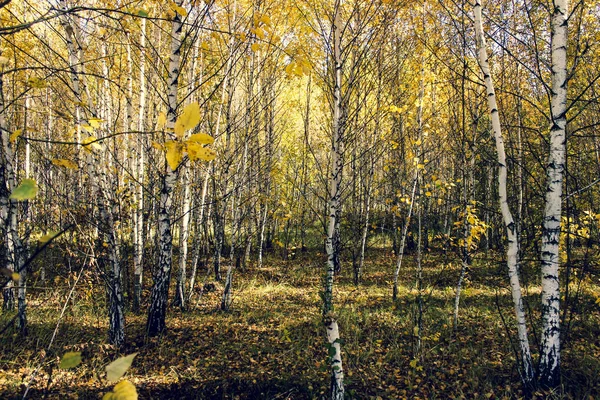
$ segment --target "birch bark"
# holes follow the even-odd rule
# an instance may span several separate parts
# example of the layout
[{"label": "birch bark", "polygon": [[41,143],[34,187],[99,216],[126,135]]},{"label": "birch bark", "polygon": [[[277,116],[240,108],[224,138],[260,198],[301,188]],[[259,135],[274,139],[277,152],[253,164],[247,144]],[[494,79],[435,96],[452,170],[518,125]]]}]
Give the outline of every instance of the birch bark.
[{"label": "birch bark", "polygon": [[552,5],[551,36],[551,108],[550,147],[547,169],[547,183],[542,231],[541,263],[542,285],[542,331],[539,370],[539,383],[544,387],[556,387],[560,382],[560,302],[559,279],[559,242],[562,211],[562,184],[565,171],[566,141],[567,60],[567,44],[568,0],[553,0]]},{"label": "birch bark", "polygon": [[[172,194],[176,181],[176,173],[165,162],[165,173],[163,177],[158,210],[159,257],[158,266],[155,273],[147,322],[147,335],[151,337],[158,335],[166,329],[165,319],[172,264],[172,237],[171,224]],[[172,22],[171,33],[171,50],[169,60],[167,84],[168,95],[167,130],[171,133],[175,125],[176,117],[178,86],[178,80],[180,73],[180,66],[182,39],[182,25],[181,15],[175,12]],[[175,4],[180,7],[184,0],[176,0]]]},{"label": "birch bark", "polygon": [[533,366],[528,337],[524,307],[519,278],[519,250],[518,231],[508,204],[507,183],[507,168],[505,151],[497,102],[489,64],[485,37],[483,29],[481,0],[476,0],[474,5],[475,23],[479,64],[483,74],[492,126],[495,141],[498,160],[498,182],[499,204],[506,229],[508,245],[507,254],[507,266],[509,279],[517,324],[518,341],[521,359],[520,363],[521,377],[525,385],[529,386],[533,379]]}]

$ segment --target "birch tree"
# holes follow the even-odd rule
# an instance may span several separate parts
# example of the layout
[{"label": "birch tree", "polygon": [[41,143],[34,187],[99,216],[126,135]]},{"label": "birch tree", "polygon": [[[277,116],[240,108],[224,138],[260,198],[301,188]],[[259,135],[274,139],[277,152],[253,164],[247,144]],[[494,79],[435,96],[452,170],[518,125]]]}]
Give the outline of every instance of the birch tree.
[{"label": "birch tree", "polygon": [[567,28],[569,13],[568,0],[553,0],[551,4],[551,106],[550,147],[546,171],[547,181],[542,231],[541,264],[542,288],[542,330],[539,371],[539,382],[544,387],[556,387],[560,382],[560,302],[559,279],[559,241],[561,228],[562,206],[562,189],[566,159],[567,63]]},{"label": "birch tree", "polygon": [[344,400],[344,393],[343,373],[339,335],[339,327],[333,311],[333,291],[334,277],[339,248],[334,242],[338,236],[336,234],[337,219],[340,215],[341,182],[343,165],[342,158],[342,96],[341,92],[342,76],[341,41],[342,28],[340,3],[336,1],[332,23],[332,70],[334,82],[333,93],[333,110],[331,152],[331,170],[329,180],[328,216],[327,234],[325,246],[327,255],[327,265],[325,283],[323,312],[330,352],[331,381],[330,396],[331,400]]},{"label": "birch tree", "polygon": [[[177,178],[177,172],[166,162],[160,194],[158,220],[159,249],[158,264],[154,277],[154,283],[152,290],[147,322],[147,336],[156,336],[166,329],[165,321],[172,264],[172,229],[171,225],[172,211],[172,194]],[[167,105],[168,109],[166,117],[167,122],[165,136],[175,139],[173,132],[177,116],[178,79],[180,75],[180,66],[182,39],[182,16],[178,10],[174,10],[174,15],[171,22],[171,43],[168,67],[167,90]],[[183,0],[176,0],[175,3],[178,7],[182,6]]]},{"label": "birch tree", "polygon": [[482,7],[481,0],[476,0],[474,5],[475,27],[477,40],[478,60],[484,80],[493,133],[495,141],[498,161],[498,182],[499,204],[506,231],[508,244],[507,251],[507,267],[517,325],[517,329],[520,357],[520,368],[521,378],[526,387],[530,387],[534,377],[534,372],[528,337],[525,312],[519,276],[519,241],[517,227],[515,223],[508,203],[507,184],[507,163],[497,101],[489,64],[482,19]]}]

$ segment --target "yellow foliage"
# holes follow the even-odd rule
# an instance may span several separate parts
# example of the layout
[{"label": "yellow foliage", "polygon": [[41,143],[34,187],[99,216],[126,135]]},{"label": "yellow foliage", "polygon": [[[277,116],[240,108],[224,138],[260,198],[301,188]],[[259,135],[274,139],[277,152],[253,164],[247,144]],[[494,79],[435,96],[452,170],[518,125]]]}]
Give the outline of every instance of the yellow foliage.
[{"label": "yellow foliage", "polygon": [[16,130],[10,135],[9,140],[11,143],[15,143],[19,136],[23,133],[22,129],[17,129],[19,130]]},{"label": "yellow foliage", "polygon": [[214,143],[214,138],[211,136],[205,133],[197,133],[199,134],[195,134],[191,135],[188,139],[188,142],[194,142],[202,144],[210,144]]},{"label": "yellow foliage", "polygon": [[195,127],[200,121],[200,108],[198,104],[194,102],[187,105],[184,109],[181,115],[177,119],[175,123],[174,130],[175,134],[179,137],[182,137],[186,131]]},{"label": "yellow foliage", "polygon": [[138,396],[135,385],[133,385],[129,380],[124,380],[115,385],[112,392],[107,393],[103,396],[102,400],[137,400]]},{"label": "yellow foliage", "polygon": [[50,162],[54,165],[67,168],[70,169],[77,170],[79,169],[78,165],[74,162],[70,160],[66,159],[54,159]]},{"label": "yellow foliage", "polygon": [[183,155],[183,144],[179,142],[170,140],[165,142],[166,152],[166,158],[170,168],[175,171],[181,162]]}]

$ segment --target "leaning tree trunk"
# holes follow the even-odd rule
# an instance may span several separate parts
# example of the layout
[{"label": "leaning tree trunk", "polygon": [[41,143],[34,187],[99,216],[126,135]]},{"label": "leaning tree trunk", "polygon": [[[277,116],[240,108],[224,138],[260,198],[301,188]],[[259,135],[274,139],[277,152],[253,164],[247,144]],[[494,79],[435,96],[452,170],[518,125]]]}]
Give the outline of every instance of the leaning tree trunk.
[{"label": "leaning tree trunk", "polygon": [[542,274],[542,330],[539,371],[539,382],[542,387],[555,388],[560,382],[560,303],[559,280],[559,242],[562,211],[561,207],[563,178],[565,170],[566,140],[567,60],[567,36],[568,0],[553,0],[551,30],[551,72],[552,76],[551,103],[550,148],[547,169],[547,184],[542,232],[541,264]]},{"label": "leaning tree trunk", "polygon": [[519,250],[518,231],[508,204],[507,185],[507,169],[506,158],[496,97],[488,61],[488,58],[481,14],[482,5],[480,0],[476,0],[474,7],[475,17],[475,26],[477,38],[479,62],[484,78],[493,131],[495,140],[498,160],[498,181],[499,203],[507,234],[508,245],[507,254],[507,266],[517,325],[518,340],[521,359],[520,363],[521,377],[525,386],[530,387],[534,377],[533,366],[528,337],[525,314],[519,276]]},{"label": "leaning tree trunk", "polygon": [[[172,239],[171,222],[172,194],[176,179],[176,173],[169,165],[165,165],[165,172],[163,179],[159,203],[158,219],[159,249],[158,264],[154,278],[154,283],[151,293],[151,298],[147,324],[147,335],[151,337],[156,336],[166,329],[165,321],[172,262]],[[171,136],[175,125],[176,117],[178,82],[180,71],[182,24],[181,15],[175,12],[172,22],[171,39],[171,50],[168,71],[168,94],[167,130]],[[176,0],[175,4],[180,7],[184,0]]]}]

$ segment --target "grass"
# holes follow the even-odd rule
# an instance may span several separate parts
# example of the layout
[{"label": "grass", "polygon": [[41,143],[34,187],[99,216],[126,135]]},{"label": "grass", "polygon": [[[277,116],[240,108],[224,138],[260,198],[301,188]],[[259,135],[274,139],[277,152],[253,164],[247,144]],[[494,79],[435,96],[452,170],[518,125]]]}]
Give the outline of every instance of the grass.
[{"label": "grass", "polygon": [[[176,399],[191,398],[224,399],[318,399],[325,395],[329,380],[320,311],[322,259],[314,253],[284,262],[268,257],[264,268],[235,273],[233,306],[230,312],[219,312],[220,284],[215,292],[205,293],[197,306],[186,312],[171,308],[168,315],[168,330],[161,338],[145,341],[145,315],[127,314],[127,345],[119,351],[106,344],[105,296],[101,285],[90,274],[81,280],[61,322],[58,335],[52,347],[46,350],[70,283],[60,280],[57,291],[30,291],[30,335],[23,339],[12,327],[0,337],[0,398],[19,398],[35,372],[28,398],[99,398],[113,387],[104,378],[104,366],[122,354],[139,353],[126,377],[136,385],[142,399]],[[522,395],[510,340],[514,335],[511,298],[500,265],[478,262],[473,266],[461,298],[460,321],[457,331],[452,330],[453,288],[459,274],[458,265],[444,265],[440,256],[427,255],[424,265],[422,353],[414,362],[416,306],[417,292],[414,287],[414,260],[407,256],[397,303],[391,301],[391,284],[394,259],[388,252],[375,250],[367,258],[363,285],[354,287],[348,262],[335,288],[336,310],[344,343],[342,347],[347,390],[350,398],[365,399],[518,398]],[[585,398],[600,393],[600,311],[594,297],[598,292],[598,277],[591,276],[585,285],[572,318],[571,328],[563,353],[563,389],[554,397]],[[59,370],[57,360],[67,351],[82,351],[83,363],[73,370]],[[532,306],[539,302],[538,286],[531,285],[527,299]],[[530,314],[537,330],[540,311],[532,307]],[[3,327],[13,314],[2,313],[0,322]],[[508,325],[504,326],[499,315],[499,309]]]}]

